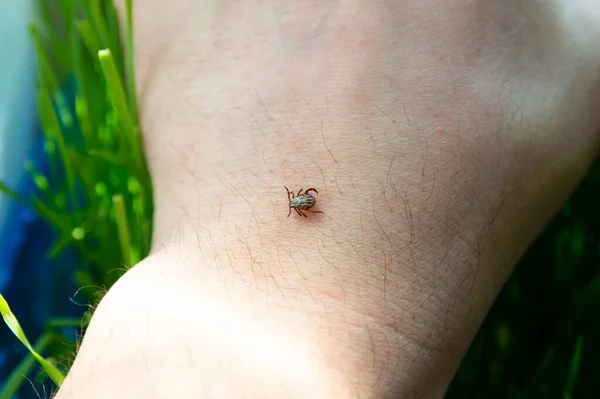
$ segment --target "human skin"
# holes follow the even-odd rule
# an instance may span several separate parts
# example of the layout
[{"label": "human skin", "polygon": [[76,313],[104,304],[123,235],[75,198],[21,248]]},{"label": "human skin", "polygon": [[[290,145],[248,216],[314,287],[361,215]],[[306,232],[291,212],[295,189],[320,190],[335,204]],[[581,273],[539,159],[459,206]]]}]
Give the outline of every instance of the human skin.
[{"label": "human skin", "polygon": [[[148,0],[135,2],[135,57],[141,123],[155,192],[156,215],[152,254],[118,281],[99,304],[71,370],[56,398],[389,398],[442,397],[487,310],[524,250],[569,194],[598,153],[600,122],[600,53],[589,44],[600,42],[600,33],[574,14],[540,1],[272,1],[184,1]],[[318,188],[316,209],[325,212],[301,217],[293,212],[289,219],[285,186],[293,190]]]}]

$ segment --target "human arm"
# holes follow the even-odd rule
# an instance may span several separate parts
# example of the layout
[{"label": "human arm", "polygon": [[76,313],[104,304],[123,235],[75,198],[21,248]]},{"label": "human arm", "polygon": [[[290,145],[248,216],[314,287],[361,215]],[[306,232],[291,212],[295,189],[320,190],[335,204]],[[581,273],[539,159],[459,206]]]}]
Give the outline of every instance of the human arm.
[{"label": "human arm", "polygon": [[[597,153],[598,58],[563,40],[568,34],[541,3],[455,2],[406,2],[392,6],[382,2],[327,2],[309,6],[304,2],[157,2],[136,4],[136,42],[140,112],[156,196],[154,253],[113,286],[98,308],[72,370],[58,397],[243,397],[385,397],[393,392],[402,397],[441,397],[489,305],[527,245],[568,194]],[[284,185],[294,188],[318,187],[318,207],[324,214],[288,218]]]}]

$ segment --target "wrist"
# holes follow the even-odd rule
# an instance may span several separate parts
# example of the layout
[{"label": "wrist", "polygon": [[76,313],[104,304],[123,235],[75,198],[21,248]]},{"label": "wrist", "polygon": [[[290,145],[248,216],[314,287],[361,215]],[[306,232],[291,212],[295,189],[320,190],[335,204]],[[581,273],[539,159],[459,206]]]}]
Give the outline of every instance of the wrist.
[{"label": "wrist", "polygon": [[[372,392],[369,387],[359,386],[353,370],[362,366],[354,361],[359,351],[347,345],[348,340],[340,335],[341,320],[329,320],[327,314],[310,300],[297,298],[292,307],[290,301],[280,301],[277,295],[267,296],[263,293],[234,284],[225,285],[222,281],[201,278],[203,263],[190,256],[184,260],[177,253],[165,251],[152,256],[127,273],[107,294],[96,310],[75,362],[57,398],[64,399],[75,397],[98,398],[195,397],[209,398],[246,397],[275,398],[352,398],[358,392]],[[186,267],[197,268],[199,273],[191,273]]]},{"label": "wrist", "polygon": [[[464,340],[456,347],[452,341],[452,323],[439,318],[449,318],[448,313],[434,310],[446,307],[438,293],[428,295],[426,305],[422,294],[411,281],[395,290],[388,286],[385,294],[382,279],[370,278],[371,272],[354,273],[343,269],[353,262],[341,256],[329,257],[332,264],[322,264],[322,259],[310,260],[280,247],[282,258],[278,264],[268,264],[263,258],[250,267],[249,259],[233,248],[224,257],[215,233],[211,245],[198,245],[196,232],[182,230],[177,245],[169,244],[131,271],[110,290],[105,305],[105,312],[110,320],[102,322],[104,333],[96,336],[114,336],[111,325],[127,326],[129,337],[134,343],[127,357],[122,346],[115,350],[125,358],[138,359],[136,367],[143,371],[152,357],[159,359],[160,374],[177,373],[181,386],[199,382],[197,375],[206,376],[200,383],[210,385],[213,397],[238,397],[235,391],[223,391],[233,379],[240,382],[235,386],[247,392],[258,390],[257,397],[282,397],[281,390],[286,389],[300,397],[348,398],[353,397],[384,397],[392,392],[409,396],[426,393],[425,397],[441,397],[467,344]],[[276,251],[266,239],[262,246],[253,246],[252,251],[263,254]],[[182,357],[190,361],[185,366],[187,376],[179,370]],[[172,336],[184,332],[184,336]]]}]

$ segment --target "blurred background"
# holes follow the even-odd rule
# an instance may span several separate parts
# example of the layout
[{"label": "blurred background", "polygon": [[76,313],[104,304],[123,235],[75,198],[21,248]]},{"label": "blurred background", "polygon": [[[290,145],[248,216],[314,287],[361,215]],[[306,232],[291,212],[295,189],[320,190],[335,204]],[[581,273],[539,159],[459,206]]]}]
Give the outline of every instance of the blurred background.
[{"label": "blurred background", "polygon": [[[74,255],[72,250],[67,250],[53,260],[46,256],[54,241],[56,234],[51,226],[32,209],[19,203],[0,193],[0,292],[11,305],[23,328],[34,338],[40,336],[51,315],[72,316],[84,314],[82,308],[77,308],[69,299],[76,289],[69,275],[73,273]],[[0,0],[0,52],[2,61],[0,65],[0,182],[24,197],[31,197],[39,192],[29,171],[36,170],[43,174],[47,169],[47,158],[43,148],[43,136],[40,130],[36,105],[36,62],[35,53],[28,26],[36,17],[36,2],[31,0]],[[28,354],[27,350],[4,325],[0,330],[0,387]],[[23,398],[38,397],[27,383]]]}]

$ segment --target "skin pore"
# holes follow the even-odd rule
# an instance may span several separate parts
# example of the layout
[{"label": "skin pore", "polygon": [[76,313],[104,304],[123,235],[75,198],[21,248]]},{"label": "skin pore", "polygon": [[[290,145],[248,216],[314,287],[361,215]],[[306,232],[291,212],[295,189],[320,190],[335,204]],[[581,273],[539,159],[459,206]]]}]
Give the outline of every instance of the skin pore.
[{"label": "skin pore", "polygon": [[[600,38],[598,31],[583,35],[569,32],[562,15],[542,1],[322,1],[147,1],[135,3],[135,44],[140,114],[155,193],[156,208],[153,253],[112,286],[98,307],[75,362],[56,398],[441,398],[489,306],[526,247],[569,194],[597,154],[600,124],[597,108],[599,102],[600,54],[584,50],[586,37]],[[286,186],[296,193],[301,188],[318,188],[316,213],[288,216]]]}]

